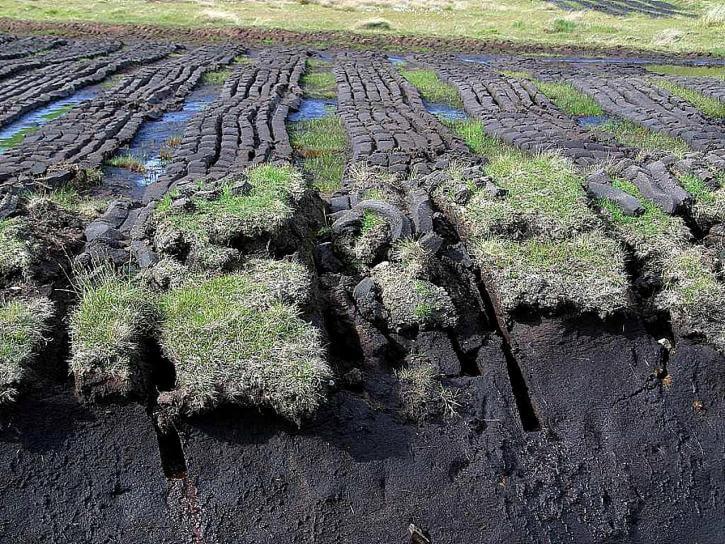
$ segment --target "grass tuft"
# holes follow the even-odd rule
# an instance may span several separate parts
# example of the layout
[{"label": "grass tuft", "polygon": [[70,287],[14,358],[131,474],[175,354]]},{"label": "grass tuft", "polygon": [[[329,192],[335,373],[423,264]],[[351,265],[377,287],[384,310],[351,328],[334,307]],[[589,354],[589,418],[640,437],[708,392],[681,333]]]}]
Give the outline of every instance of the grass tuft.
[{"label": "grass tuft", "polygon": [[278,414],[296,422],[315,411],[323,397],[324,386],[332,374],[323,358],[324,352],[319,331],[300,317],[300,285],[309,288],[309,277],[301,265],[289,262],[256,261],[252,267],[242,272],[209,279],[193,280],[161,297],[162,316],[161,341],[163,352],[175,364],[177,380],[172,402],[184,413],[191,414],[212,408],[222,403],[245,404],[274,409]]},{"label": "grass tuft", "polygon": [[44,334],[48,327],[48,321],[53,315],[53,305],[47,298],[38,299],[17,299],[0,304],[0,405],[14,401],[18,393],[18,388],[24,378],[28,364],[37,350],[45,341]]},{"label": "grass tuft", "polygon": [[463,105],[462,101],[456,88],[440,79],[434,70],[415,69],[413,70],[400,70],[400,74],[415,87],[420,93],[422,98],[428,102],[435,103],[445,104],[458,109],[462,109]]},{"label": "grass tuft", "polygon": [[654,152],[661,151],[675,156],[681,158],[687,153],[691,151],[690,147],[684,140],[648,129],[627,120],[611,119],[593,128],[595,129],[610,133],[622,145],[638,148],[646,152]]},{"label": "grass tuft", "polygon": [[716,119],[721,119],[725,118],[725,103],[713,98],[704,95],[700,92],[682,86],[663,79],[653,79],[653,84],[667,91],[673,95],[681,98],[688,102],[698,109],[706,116]]},{"label": "grass tuft", "polygon": [[90,399],[94,399],[108,393],[126,394],[143,391],[149,376],[144,361],[142,344],[145,336],[155,328],[157,314],[154,297],[132,276],[114,271],[110,265],[100,264],[92,270],[76,270],[74,285],[80,301],[70,316],[71,357],[70,368],[75,377],[77,390]]},{"label": "grass tuft", "polygon": [[667,75],[687,77],[711,77],[721,79],[725,79],[725,66],[694,66],[672,65],[647,65],[645,68],[650,72],[661,75]]},{"label": "grass tuft", "polygon": [[348,144],[347,134],[340,118],[331,107],[323,118],[299,121],[290,125],[290,136],[292,145],[295,150],[303,159],[303,170],[311,174],[314,186],[323,194],[330,194],[339,189],[344,171]]},{"label": "grass tuft", "polygon": [[239,180],[234,178],[228,179],[221,187],[221,194],[214,199],[198,198],[193,199],[193,210],[189,211],[174,209],[171,205],[172,195],[168,193],[155,209],[158,222],[156,239],[158,244],[160,231],[165,236],[170,234],[181,237],[191,244],[206,244],[210,243],[226,245],[239,236],[257,237],[267,233],[276,233],[292,218],[294,211],[294,203],[300,198],[306,189],[301,174],[290,166],[281,166],[266,164],[246,170],[245,177],[252,187],[249,192],[238,194],[233,188]]},{"label": "grass tuft", "polygon": [[531,82],[561,110],[568,115],[577,116],[600,116],[605,114],[600,105],[592,98],[578,90],[572,85],[568,83],[559,83],[543,82],[535,79]]},{"label": "grass tuft", "polygon": [[5,277],[13,274],[20,273],[24,274],[32,261],[31,244],[23,237],[28,229],[27,224],[19,218],[0,219],[0,277]]},{"label": "grass tuft", "polygon": [[143,159],[129,153],[119,155],[115,156],[108,160],[106,164],[109,166],[123,169],[142,174],[146,172],[146,167]]},{"label": "grass tuft", "polygon": [[459,406],[456,391],[447,388],[441,383],[438,368],[428,360],[413,359],[409,365],[397,371],[396,374],[400,382],[400,389],[399,393],[402,406],[402,412],[405,417],[414,422],[421,423],[436,416],[453,417],[457,415],[457,410]]},{"label": "grass tuft", "polygon": [[222,85],[228,80],[231,75],[231,70],[227,69],[220,69],[222,70],[217,70],[205,72],[202,77],[202,83],[206,85]]}]

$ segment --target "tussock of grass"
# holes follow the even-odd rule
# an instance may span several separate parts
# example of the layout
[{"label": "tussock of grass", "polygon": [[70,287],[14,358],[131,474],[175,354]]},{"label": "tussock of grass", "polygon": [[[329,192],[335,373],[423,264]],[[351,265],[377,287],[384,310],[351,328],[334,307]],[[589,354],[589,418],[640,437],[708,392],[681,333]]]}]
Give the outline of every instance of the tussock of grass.
[{"label": "tussock of grass", "polygon": [[600,105],[592,98],[578,90],[572,85],[568,83],[557,83],[538,81],[540,80],[531,80],[539,90],[551,100],[560,109],[566,114],[574,116],[600,116],[605,114]]},{"label": "tussock of grass", "polygon": [[336,83],[334,75],[331,71],[331,66],[329,62],[322,61],[315,59],[308,59],[306,62],[306,70],[302,77],[301,82],[305,96],[310,98],[331,99],[336,98]]},{"label": "tussock of grass", "polygon": [[324,194],[329,194],[339,189],[343,175],[346,159],[346,151],[348,146],[347,135],[340,118],[331,107],[323,118],[299,121],[290,125],[290,136],[292,145],[296,152],[303,157],[303,170],[311,174],[314,186]]},{"label": "tussock of grass", "polygon": [[210,242],[214,244],[226,245],[239,236],[254,237],[277,232],[293,217],[295,202],[304,194],[305,186],[301,174],[289,166],[279,166],[267,164],[246,170],[245,177],[252,187],[248,193],[237,194],[233,188],[238,179],[229,179],[221,187],[221,192],[218,197],[211,200],[204,198],[193,198],[193,210],[189,211],[175,209],[171,206],[172,196],[167,194],[155,209],[158,222],[156,240],[158,244],[161,237],[180,237],[190,244],[205,244]]},{"label": "tussock of grass", "polygon": [[462,109],[463,104],[459,94],[455,87],[441,80],[434,70],[415,69],[413,70],[400,70],[400,74],[414,86],[419,92],[422,98],[428,102],[435,103],[445,104],[455,108]]},{"label": "tussock of grass", "polygon": [[143,159],[129,153],[118,155],[113,157],[106,162],[108,166],[130,170],[130,171],[142,174],[146,172],[146,168]]},{"label": "tussock of grass", "polygon": [[725,118],[725,104],[716,99],[704,95],[698,91],[690,89],[663,79],[656,79],[652,82],[657,86],[667,91],[673,95],[677,96],[685,100],[701,111],[706,116],[716,119],[721,119]]},{"label": "tussock of grass", "polygon": [[227,69],[220,69],[222,70],[217,70],[205,72],[202,78],[202,83],[208,85],[222,85],[228,80],[231,75],[231,70]]},{"label": "tussock of grass", "polygon": [[400,397],[403,415],[410,420],[420,423],[437,416],[453,417],[457,415],[457,409],[459,405],[455,391],[447,388],[441,383],[438,369],[431,361],[414,359],[408,366],[398,370],[396,374],[400,382]]},{"label": "tussock of grass", "polygon": [[561,18],[557,18],[550,22],[549,26],[544,29],[544,32],[553,33],[571,33],[576,29],[577,25],[574,21],[566,19]]},{"label": "tussock of grass", "polygon": [[93,218],[101,214],[106,210],[108,203],[106,199],[94,199],[83,196],[72,186],[67,185],[48,191],[36,191],[28,196],[27,205],[28,210],[38,213],[42,210],[48,210],[54,206],[70,212],[78,213],[86,218]]},{"label": "tussock of grass", "polygon": [[692,195],[695,200],[699,202],[710,203],[714,202],[715,197],[706,184],[700,178],[693,174],[684,174],[678,177],[679,181],[685,190]]},{"label": "tussock of grass", "polygon": [[455,326],[457,319],[456,313],[451,298],[444,289],[424,279],[420,279],[411,274],[411,270],[398,263],[384,262],[372,269],[372,277],[380,287],[383,304],[388,312],[391,326],[399,330],[417,327],[425,329],[435,327],[447,328]]},{"label": "tussock of grass", "polygon": [[596,127],[596,130],[600,130],[611,133],[616,140],[623,145],[638,148],[644,151],[649,152],[661,151],[675,156],[681,158],[687,153],[691,151],[690,147],[684,140],[661,133],[655,132],[626,120],[608,120]]},{"label": "tussock of grass", "polygon": [[18,388],[24,377],[27,366],[38,349],[45,341],[44,334],[47,328],[49,320],[53,313],[53,305],[47,298],[37,299],[17,299],[0,304],[0,405],[14,401],[18,392]]},{"label": "tussock of grass", "polygon": [[161,301],[162,316],[161,343],[164,354],[175,364],[177,377],[176,388],[169,403],[174,405],[183,413],[193,414],[223,403],[244,404],[271,408],[284,417],[297,422],[314,411],[322,401],[324,385],[332,374],[324,359],[319,331],[301,318],[298,306],[306,297],[310,279],[302,266],[289,262],[256,261],[250,269],[230,275],[192,281],[162,296]]},{"label": "tussock of grass", "polygon": [[16,273],[25,273],[32,260],[31,248],[30,244],[24,237],[28,227],[22,219],[18,218],[0,219],[0,277],[4,277]]},{"label": "tussock of grass", "polygon": [[721,79],[725,79],[725,66],[697,66],[675,65],[647,65],[646,69],[651,72],[661,75],[667,75],[689,77],[711,77]]},{"label": "tussock of grass", "polygon": [[355,25],[355,29],[360,30],[388,31],[392,31],[393,27],[391,22],[385,19],[381,18],[372,18],[367,20],[362,21]]},{"label": "tussock of grass", "polygon": [[[156,313],[154,297],[131,276],[116,272],[108,265],[100,265],[91,271],[78,271],[75,277],[75,286],[80,300],[79,304],[73,311],[70,318],[71,355],[70,368],[75,377],[77,389],[89,398],[94,399],[107,393],[124,394],[143,391],[149,377],[143,356],[143,339],[155,327]],[[99,387],[98,391],[91,390],[94,385]]]}]

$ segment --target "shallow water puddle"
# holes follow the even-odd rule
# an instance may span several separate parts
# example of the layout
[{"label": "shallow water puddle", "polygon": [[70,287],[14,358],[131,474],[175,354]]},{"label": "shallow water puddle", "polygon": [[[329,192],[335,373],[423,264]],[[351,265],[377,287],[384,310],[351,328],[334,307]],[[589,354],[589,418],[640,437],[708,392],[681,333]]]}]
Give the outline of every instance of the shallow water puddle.
[{"label": "shallow water puddle", "polygon": [[134,138],[130,146],[122,148],[115,157],[130,157],[134,163],[134,169],[118,166],[106,165],[103,169],[105,186],[116,187],[133,196],[141,195],[146,186],[157,181],[164,172],[174,145],[173,140],[182,138],[187,123],[193,116],[202,111],[218,96],[219,86],[208,85],[198,89],[190,94],[181,110],[163,114],[159,119],[144,123]]},{"label": "shallow water puddle", "polygon": [[487,65],[496,58],[492,55],[460,55],[460,60],[464,62],[482,64]]},{"label": "shallow water puddle", "polygon": [[596,127],[603,124],[609,120],[609,116],[605,115],[598,116],[581,116],[576,119],[577,124],[582,127]]},{"label": "shallow water puddle", "polygon": [[60,117],[82,102],[93,99],[100,91],[100,86],[93,86],[82,90],[68,97],[53,102],[45,106],[27,113],[1,130],[0,131],[0,154],[9,148],[22,142],[24,137],[36,131],[44,125],[55,119]]},{"label": "shallow water puddle", "polygon": [[428,112],[441,118],[448,120],[465,120],[468,116],[464,111],[445,104],[437,103],[431,103],[424,101],[424,104]]},{"label": "shallow water puddle", "polygon": [[324,118],[330,111],[330,109],[336,107],[336,100],[332,99],[308,98],[304,98],[298,110],[291,113],[288,117],[288,122],[294,122]]},{"label": "shallow water puddle", "polygon": [[396,55],[388,55],[387,57],[389,62],[390,62],[394,65],[402,65],[406,64],[407,61],[402,56]]}]

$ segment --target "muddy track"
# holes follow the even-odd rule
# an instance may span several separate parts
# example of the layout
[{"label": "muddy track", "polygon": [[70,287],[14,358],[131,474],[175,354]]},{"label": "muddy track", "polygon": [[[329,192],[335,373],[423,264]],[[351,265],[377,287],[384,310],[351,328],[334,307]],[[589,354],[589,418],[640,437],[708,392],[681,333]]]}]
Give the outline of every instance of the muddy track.
[{"label": "muddy track", "polygon": [[[148,43],[124,44],[0,36],[0,51],[19,68],[0,81],[0,94],[26,81],[27,111],[41,107],[52,87],[71,93],[134,63],[122,80],[43,126],[0,155],[1,217],[25,222],[35,257],[27,270],[14,269],[0,278],[2,302],[48,296],[56,305],[47,344],[35,346],[37,357],[14,405],[0,405],[0,541],[209,543],[218,542],[411,542],[411,531],[432,543],[495,542],[717,542],[725,527],[721,516],[725,486],[718,462],[723,442],[723,355],[701,335],[683,332],[676,315],[655,314],[648,299],[663,286],[645,283],[649,263],[630,246],[624,287],[629,305],[604,317],[565,304],[508,306],[500,276],[493,275],[466,215],[472,197],[504,202],[508,193],[486,174],[486,157],[476,156],[383,55],[369,52],[338,52],[329,66],[336,85],[337,107],[350,147],[339,189],[326,198],[300,184],[266,205],[285,213],[251,221],[245,216],[203,216],[205,210],[228,199],[257,198],[263,188],[250,171],[272,165],[289,173],[294,154],[286,124],[289,113],[301,107],[303,75],[312,52],[294,47],[267,48],[241,59],[238,45],[175,46]],[[292,262],[303,269],[304,297],[294,314],[321,335],[332,374],[325,384],[326,401],[298,427],[278,414],[267,396],[259,409],[245,406],[240,392],[224,383],[225,368],[215,379],[212,405],[197,411],[185,362],[176,360],[157,329],[134,336],[123,355],[124,373],[68,377],[68,319],[75,300],[70,262],[94,266],[100,259],[141,272],[164,295],[183,272],[215,276],[266,265],[283,285]],[[677,181],[677,172],[695,173],[717,188],[708,168],[722,167],[722,127],[679,100],[649,85],[637,63],[621,68],[630,79],[606,77],[613,68],[570,68],[521,59],[521,65],[545,82],[570,77],[610,113],[682,138],[698,149],[679,160],[625,146],[582,125],[562,111],[526,78],[499,74],[517,59],[498,59],[495,67],[432,54],[408,58],[433,69],[458,91],[468,118],[481,121],[484,132],[525,153],[555,150],[572,161],[572,170],[611,199],[619,197],[604,169],[613,167],[661,209],[691,219],[692,198]],[[120,192],[93,220],[56,203],[28,199],[25,191],[74,183],[130,144],[141,127],[183,107],[206,72],[222,68],[230,72],[203,110],[190,116],[157,181],[147,186],[142,200]],[[686,241],[714,256],[720,226],[716,222]],[[591,217],[586,229],[600,228],[599,207],[581,190],[579,202]],[[210,30],[195,35],[262,39],[264,31]],[[81,62],[99,65],[97,79],[69,69]],[[61,27],[71,31],[112,28],[76,24]],[[620,243],[620,232],[601,226],[602,232]],[[170,32],[143,28],[155,40]],[[401,46],[427,43],[401,38]],[[206,238],[197,229],[211,225]],[[280,32],[281,41],[298,37]],[[708,79],[716,94],[722,86]]]}]

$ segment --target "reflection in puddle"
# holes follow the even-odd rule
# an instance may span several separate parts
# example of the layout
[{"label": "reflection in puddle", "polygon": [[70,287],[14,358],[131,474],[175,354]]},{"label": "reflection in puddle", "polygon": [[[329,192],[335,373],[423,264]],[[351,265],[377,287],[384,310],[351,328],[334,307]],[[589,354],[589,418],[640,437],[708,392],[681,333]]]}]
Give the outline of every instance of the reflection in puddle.
[{"label": "reflection in puddle", "polygon": [[304,98],[298,110],[291,113],[288,117],[288,122],[295,122],[309,120],[319,119],[326,116],[329,112],[331,107],[336,107],[336,100],[332,99],[308,98]]},{"label": "reflection in puddle", "polygon": [[464,111],[445,104],[435,103],[424,102],[427,111],[432,114],[447,120],[465,120],[468,116]]},{"label": "reflection in puddle", "polygon": [[609,120],[609,117],[606,115],[602,115],[598,116],[581,116],[576,119],[577,124],[582,127],[595,127],[601,125]]},{"label": "reflection in puddle", "polygon": [[402,65],[406,64],[406,60],[401,56],[397,55],[388,55],[388,60],[394,65]]},{"label": "reflection in puddle", "polygon": [[85,89],[65,98],[53,102],[41,108],[31,111],[10,124],[0,131],[0,153],[13,146],[21,142],[24,137],[36,131],[44,125],[55,119],[60,117],[82,102],[92,99],[99,93],[99,86],[94,86]]},{"label": "reflection in puddle", "polygon": [[136,196],[142,194],[145,186],[155,182],[163,175],[174,148],[180,143],[187,123],[196,114],[204,110],[218,95],[219,86],[204,86],[190,94],[181,110],[163,114],[159,119],[144,123],[129,146],[120,150],[115,156],[115,160],[127,158],[134,164],[130,167],[123,167],[108,165],[104,166],[104,185],[121,189],[124,193]]}]

